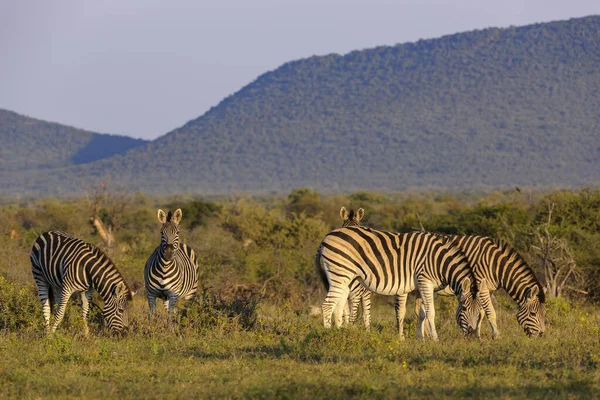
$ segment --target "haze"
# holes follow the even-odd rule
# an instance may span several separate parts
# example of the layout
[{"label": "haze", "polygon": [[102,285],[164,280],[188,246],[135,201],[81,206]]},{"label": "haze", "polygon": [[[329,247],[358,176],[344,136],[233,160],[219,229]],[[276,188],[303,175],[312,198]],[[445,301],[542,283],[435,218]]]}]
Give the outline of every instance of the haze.
[{"label": "haze", "polygon": [[197,117],[262,74],[292,60],[331,53],[343,54],[353,50],[430,38],[476,29],[561,20],[600,13],[600,3],[596,0],[551,1],[545,0],[521,1],[432,0],[418,1],[288,1],[282,0],[160,1],[24,0],[16,1],[0,0],[0,107],[36,118],[65,124],[97,132],[120,134],[149,139],[162,135]]}]

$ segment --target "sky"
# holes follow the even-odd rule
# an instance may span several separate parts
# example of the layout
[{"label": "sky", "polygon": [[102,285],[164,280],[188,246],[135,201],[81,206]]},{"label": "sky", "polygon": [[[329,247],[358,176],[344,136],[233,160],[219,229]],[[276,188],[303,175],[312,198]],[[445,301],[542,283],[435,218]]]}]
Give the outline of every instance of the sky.
[{"label": "sky", "polygon": [[154,139],[196,118],[264,73],[275,69],[286,62],[315,55],[344,54],[354,50],[408,42],[483,28],[515,26],[600,14],[600,1],[596,0],[435,0],[390,1],[370,0],[213,0],[0,0],[0,107],[35,118],[56,122],[96,132],[128,135],[139,138]]}]

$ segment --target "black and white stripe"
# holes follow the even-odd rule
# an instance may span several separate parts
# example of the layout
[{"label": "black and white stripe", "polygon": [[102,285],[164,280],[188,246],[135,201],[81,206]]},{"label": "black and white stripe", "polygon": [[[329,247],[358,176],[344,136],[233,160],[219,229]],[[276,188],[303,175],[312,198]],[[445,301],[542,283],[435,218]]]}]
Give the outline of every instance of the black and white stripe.
[{"label": "black and white stripe", "polygon": [[[327,295],[322,307],[324,323],[325,327],[330,327],[333,312],[336,326],[341,326],[343,307],[337,307],[347,300],[350,289],[349,284],[358,277],[361,284],[370,290],[383,295],[396,295],[400,302],[397,320],[400,336],[403,337],[403,324],[405,305],[408,293],[418,289],[423,301],[432,339],[438,340],[434,322],[435,312],[433,301],[433,292],[447,286],[451,287],[458,297],[457,321],[465,334],[475,330],[479,314],[478,304],[473,299],[476,288],[474,276],[465,257],[462,253],[434,235],[428,233],[416,232],[406,234],[385,232],[363,227],[347,227],[337,229],[329,233],[322,241],[319,252],[320,271],[329,286]],[[422,339],[424,332],[418,331],[417,336]]]},{"label": "black and white stripe", "polygon": [[[47,333],[53,333],[63,318],[68,301],[73,293],[81,293],[84,325],[84,334],[88,334],[87,318],[93,291],[97,291],[104,302],[103,314],[112,333],[122,333],[127,327],[127,303],[134,294],[127,285],[123,277],[112,261],[97,247],[62,232],[53,231],[41,234],[35,241],[30,254],[33,276],[38,288]],[[51,293],[54,297],[55,302],[58,306],[55,314],[54,323],[50,327],[51,299]]]},{"label": "black and white stripe", "polygon": [[194,297],[198,287],[198,267],[195,253],[190,247],[180,242],[179,231],[179,223],[182,217],[181,208],[167,214],[159,208],[157,216],[162,225],[161,230],[161,243],[154,251],[147,261],[144,272],[146,293],[151,314],[154,314],[156,306],[156,298],[163,299],[165,308],[171,315],[176,302],[179,298],[190,299]]},{"label": "black and white stripe", "polygon": [[[482,308],[482,315],[477,328],[477,336],[480,337],[480,325],[484,312],[487,317],[492,330],[492,335],[495,339],[500,333],[497,327],[496,313],[491,301],[490,292],[502,289],[518,304],[517,321],[528,336],[534,336],[543,335],[545,330],[545,294],[533,271],[518,253],[511,248],[507,243],[494,240],[485,236],[443,236],[450,244],[460,249],[468,258],[479,286],[478,299]],[[445,294],[450,294],[449,290],[445,290]]]}]

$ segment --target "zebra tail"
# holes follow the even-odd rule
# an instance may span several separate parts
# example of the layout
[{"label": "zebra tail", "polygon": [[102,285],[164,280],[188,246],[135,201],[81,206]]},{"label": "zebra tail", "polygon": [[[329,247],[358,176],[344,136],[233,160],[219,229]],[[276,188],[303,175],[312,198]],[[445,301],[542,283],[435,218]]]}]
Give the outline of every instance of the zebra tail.
[{"label": "zebra tail", "polygon": [[321,252],[321,247],[319,247],[315,257],[315,265],[322,282],[324,285],[327,291],[329,291],[329,281],[326,274],[322,267],[320,262]]}]

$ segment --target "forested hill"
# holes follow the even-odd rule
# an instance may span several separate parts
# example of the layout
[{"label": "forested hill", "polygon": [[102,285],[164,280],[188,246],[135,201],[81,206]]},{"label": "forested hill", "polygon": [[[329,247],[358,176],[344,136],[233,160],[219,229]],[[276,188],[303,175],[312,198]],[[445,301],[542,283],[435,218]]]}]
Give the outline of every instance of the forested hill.
[{"label": "forested hill", "polygon": [[77,182],[90,176],[109,175],[113,181],[129,184],[132,189],[157,193],[186,191],[204,193],[243,190],[284,190],[305,185],[320,190],[401,189],[409,186],[459,188],[479,186],[530,185],[598,185],[600,179],[600,16],[503,29],[494,28],[339,55],[318,56],[291,62],[263,75],[197,119],[152,142],[119,156],[41,177],[25,174],[26,190],[33,190],[63,176],[61,191],[75,190]]},{"label": "forested hill", "polygon": [[123,153],[132,148],[144,144],[146,140],[134,139],[129,137],[95,133],[63,125],[30,118],[7,110],[0,109],[0,162],[0,169],[5,177],[10,177],[7,171],[45,169],[87,163],[114,155]]}]

